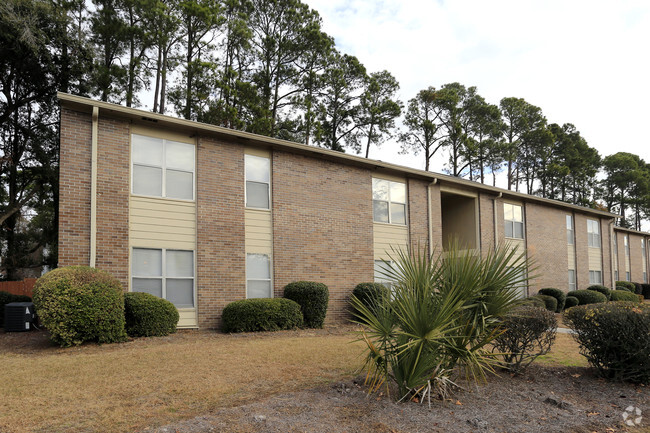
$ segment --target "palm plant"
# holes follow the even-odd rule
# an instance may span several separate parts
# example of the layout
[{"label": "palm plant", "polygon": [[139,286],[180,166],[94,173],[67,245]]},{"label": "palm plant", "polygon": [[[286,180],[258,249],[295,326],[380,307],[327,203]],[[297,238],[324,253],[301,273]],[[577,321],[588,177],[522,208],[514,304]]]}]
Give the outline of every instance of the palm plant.
[{"label": "palm plant", "polygon": [[361,338],[367,345],[366,369],[371,392],[391,382],[397,385],[399,399],[425,399],[435,393],[444,398],[454,384],[452,375],[460,366],[466,377],[475,381],[484,380],[486,372],[493,370],[494,355],[485,348],[499,334],[499,319],[518,303],[520,285],[526,284],[530,264],[524,253],[502,246],[482,257],[469,250],[461,250],[457,243],[452,243],[446,252],[430,255],[417,248],[406,251],[401,250],[393,251],[390,262],[383,274],[394,283],[391,296],[379,298],[367,307],[353,296],[351,301],[355,309],[356,323],[362,325]]}]

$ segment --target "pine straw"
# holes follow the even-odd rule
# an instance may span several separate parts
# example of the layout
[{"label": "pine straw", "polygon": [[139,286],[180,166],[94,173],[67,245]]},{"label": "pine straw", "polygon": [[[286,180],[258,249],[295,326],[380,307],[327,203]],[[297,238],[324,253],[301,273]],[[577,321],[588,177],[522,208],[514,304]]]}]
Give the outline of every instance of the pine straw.
[{"label": "pine straw", "polygon": [[[112,432],[137,430],[209,413],[216,408],[241,404],[264,398],[276,393],[287,392],[313,387],[352,376],[361,364],[361,345],[349,343],[354,339],[348,329],[341,331],[291,331],[268,334],[226,335],[207,332],[182,332],[165,338],[145,338],[126,343],[100,346],[90,345],[68,349],[55,348],[43,341],[45,337],[32,334],[0,334],[0,431],[20,432],[41,431],[55,432],[82,431]],[[20,338],[27,335],[36,342],[21,344]]]}]

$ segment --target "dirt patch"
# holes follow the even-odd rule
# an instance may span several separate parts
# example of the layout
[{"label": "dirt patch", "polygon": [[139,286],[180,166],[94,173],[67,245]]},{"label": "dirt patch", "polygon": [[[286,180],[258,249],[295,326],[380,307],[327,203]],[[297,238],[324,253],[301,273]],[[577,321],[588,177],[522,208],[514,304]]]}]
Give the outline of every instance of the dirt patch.
[{"label": "dirt patch", "polygon": [[608,382],[594,376],[592,370],[576,367],[549,367],[533,365],[520,377],[502,374],[490,378],[489,383],[469,391],[458,391],[453,401],[432,401],[432,405],[411,403],[396,403],[385,396],[368,396],[359,379],[304,391],[278,395],[242,406],[220,409],[210,414],[148,431],[160,433],[233,432],[399,432],[584,432],[605,432],[628,431],[623,423],[622,413],[630,406],[640,409],[645,416],[636,432],[650,431],[650,387]]}]

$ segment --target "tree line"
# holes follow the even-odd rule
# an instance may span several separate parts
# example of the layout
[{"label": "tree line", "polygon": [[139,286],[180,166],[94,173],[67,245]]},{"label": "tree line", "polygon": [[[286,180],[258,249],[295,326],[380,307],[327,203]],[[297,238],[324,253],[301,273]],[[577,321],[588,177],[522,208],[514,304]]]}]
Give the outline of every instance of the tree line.
[{"label": "tree line", "polygon": [[506,176],[508,189],[587,206],[603,206],[624,216],[620,224],[638,229],[650,213],[650,168],[638,156],[621,153],[602,158],[571,124],[549,124],[541,109],[520,98],[504,97],[498,105],[487,102],[475,88],[456,83],[423,89],[405,104],[398,99],[399,83],[389,71],[368,71],[360,60],[337,49],[334,39],[323,31],[320,14],[298,0],[7,0],[0,5],[0,183],[0,209],[2,268],[6,278],[18,278],[17,270],[34,264],[55,267],[58,218],[58,112],[56,90],[134,107],[149,105],[155,112],[341,151],[349,151],[369,157],[371,149],[387,141],[400,144],[394,151],[417,155],[429,171],[433,158],[444,158],[447,173],[479,182],[496,184],[498,176]]}]

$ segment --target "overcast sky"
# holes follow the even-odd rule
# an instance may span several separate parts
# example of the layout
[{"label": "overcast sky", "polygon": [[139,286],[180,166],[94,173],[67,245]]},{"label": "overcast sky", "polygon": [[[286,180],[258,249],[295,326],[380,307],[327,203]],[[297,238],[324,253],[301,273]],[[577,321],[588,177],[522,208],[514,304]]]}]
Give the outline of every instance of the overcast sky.
[{"label": "overcast sky", "polygon": [[[650,163],[650,140],[645,128],[650,122],[650,1],[502,0],[461,0],[445,1],[423,0],[303,0],[321,14],[325,32],[334,37],[339,51],[358,57],[370,72],[389,70],[401,85],[399,96],[404,104],[422,89],[456,81],[467,86],[476,86],[479,94],[496,105],[504,97],[518,97],[540,107],[550,123],[573,123],[585,139],[604,156],[621,151],[632,152]],[[371,149],[370,157],[419,168],[425,167],[422,160],[397,155],[399,145],[388,141],[380,150]],[[439,156],[433,170],[440,171],[442,162]]]}]

